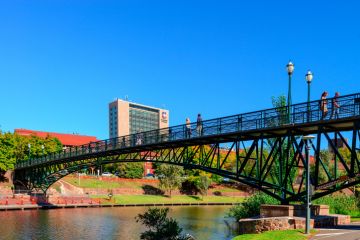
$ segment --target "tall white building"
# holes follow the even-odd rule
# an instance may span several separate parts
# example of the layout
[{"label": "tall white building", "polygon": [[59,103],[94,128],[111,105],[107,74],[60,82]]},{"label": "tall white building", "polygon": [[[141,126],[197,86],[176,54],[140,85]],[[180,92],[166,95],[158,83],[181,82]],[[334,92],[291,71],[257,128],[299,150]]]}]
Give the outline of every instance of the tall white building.
[{"label": "tall white building", "polygon": [[157,108],[117,99],[109,104],[109,137],[112,138],[132,134],[139,132],[148,131],[157,129],[161,128],[165,128],[169,126],[169,111],[164,109]]}]

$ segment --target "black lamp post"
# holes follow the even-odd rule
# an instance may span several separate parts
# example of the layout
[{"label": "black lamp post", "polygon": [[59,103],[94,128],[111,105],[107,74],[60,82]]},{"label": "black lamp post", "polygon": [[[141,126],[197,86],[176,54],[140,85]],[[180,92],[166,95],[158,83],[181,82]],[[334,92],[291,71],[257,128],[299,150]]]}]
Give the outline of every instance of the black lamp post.
[{"label": "black lamp post", "polygon": [[290,60],[289,62],[286,66],[289,78],[288,79],[288,97],[287,101],[288,109],[288,120],[290,124],[291,122],[291,109],[290,107],[292,103],[291,92],[291,80],[292,74],[294,70],[294,65]]},{"label": "black lamp post", "polygon": [[310,209],[311,205],[310,186],[310,158],[309,154],[310,150],[309,139],[311,142],[311,140],[315,138],[315,137],[311,135],[307,135],[302,137],[303,141],[305,141],[305,145],[306,163],[306,218],[305,233],[308,234],[310,233]]}]

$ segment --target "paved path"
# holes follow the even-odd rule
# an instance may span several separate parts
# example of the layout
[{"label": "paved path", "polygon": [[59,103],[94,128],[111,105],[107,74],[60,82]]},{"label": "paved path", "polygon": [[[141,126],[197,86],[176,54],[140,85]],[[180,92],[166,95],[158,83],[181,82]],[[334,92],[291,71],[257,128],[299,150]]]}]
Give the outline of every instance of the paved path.
[{"label": "paved path", "polygon": [[360,222],[356,222],[358,223],[354,223],[347,225],[339,226],[334,229],[328,229],[324,228],[322,229],[318,229],[319,231],[315,236],[310,239],[313,240],[322,240],[320,239],[327,240],[360,240]]},{"label": "paved path", "polygon": [[84,195],[84,193],[83,189],[75,186],[69,183],[62,180],[57,181],[60,183],[60,188],[61,194],[66,196],[69,195],[69,196],[74,195]]}]

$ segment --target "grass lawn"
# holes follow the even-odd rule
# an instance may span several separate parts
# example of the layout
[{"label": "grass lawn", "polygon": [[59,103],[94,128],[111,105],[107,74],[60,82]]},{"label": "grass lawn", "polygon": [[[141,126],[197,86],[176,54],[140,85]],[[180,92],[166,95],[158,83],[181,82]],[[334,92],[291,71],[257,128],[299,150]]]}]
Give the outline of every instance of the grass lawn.
[{"label": "grass lawn", "polygon": [[[112,197],[111,203],[124,204],[152,204],[157,203],[161,204],[166,203],[234,203],[243,201],[245,199],[242,197],[236,197],[214,196],[204,196],[204,199],[198,196],[193,196],[179,195],[173,196],[170,198],[166,196],[154,195],[116,195]],[[92,198],[108,199],[108,196],[104,195],[93,195]]]},{"label": "grass lawn", "polygon": [[259,234],[248,234],[240,235],[232,239],[233,240],[274,240],[278,239],[293,240],[299,240],[308,239],[308,236],[304,234],[304,230],[285,230],[281,231],[272,231],[266,232]]},{"label": "grass lawn", "polygon": [[225,192],[238,192],[239,190],[233,188],[227,187],[223,187],[218,189],[212,189],[215,191],[227,193]]},{"label": "grass lawn", "polygon": [[351,222],[360,222],[360,217],[351,217]]},{"label": "grass lawn", "polygon": [[140,182],[132,181],[120,181],[122,182],[116,181],[105,181],[94,178],[81,178],[80,181],[80,186],[79,186],[78,177],[66,176],[63,180],[75,186],[77,186],[84,188],[101,188],[105,189],[120,188],[130,188],[141,189],[141,188],[144,184]]}]

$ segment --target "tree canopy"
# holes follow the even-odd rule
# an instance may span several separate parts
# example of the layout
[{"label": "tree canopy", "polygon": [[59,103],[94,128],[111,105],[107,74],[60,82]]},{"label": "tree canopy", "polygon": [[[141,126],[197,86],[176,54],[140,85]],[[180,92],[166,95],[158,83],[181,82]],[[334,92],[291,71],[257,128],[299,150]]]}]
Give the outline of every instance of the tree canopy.
[{"label": "tree canopy", "polygon": [[29,136],[23,136],[16,134],[10,133],[8,132],[4,133],[0,131],[0,170],[2,171],[13,170],[16,163],[23,161],[27,161],[31,158],[38,158],[44,155],[50,154],[62,150],[62,146],[61,142],[57,139],[49,136],[45,138],[41,138],[37,136],[33,135]]}]

